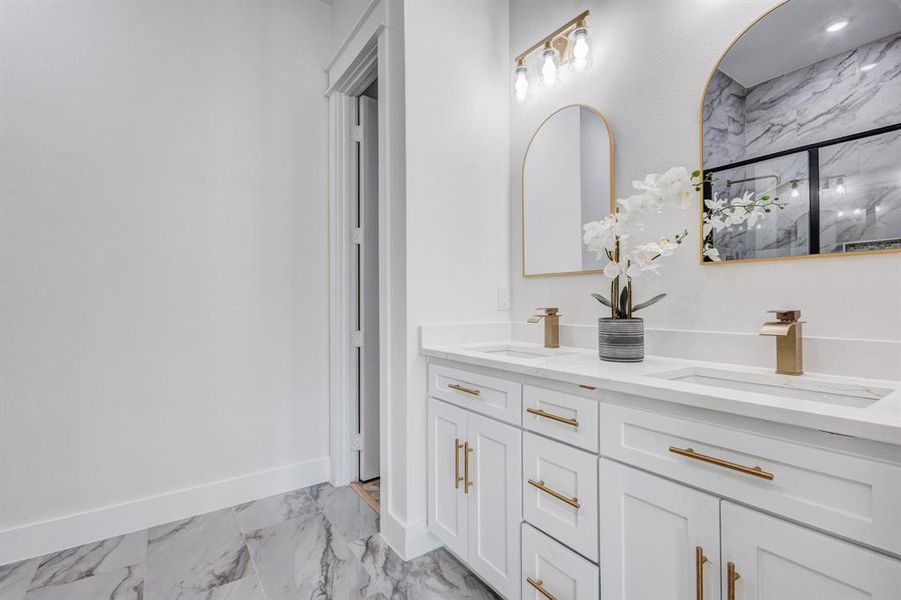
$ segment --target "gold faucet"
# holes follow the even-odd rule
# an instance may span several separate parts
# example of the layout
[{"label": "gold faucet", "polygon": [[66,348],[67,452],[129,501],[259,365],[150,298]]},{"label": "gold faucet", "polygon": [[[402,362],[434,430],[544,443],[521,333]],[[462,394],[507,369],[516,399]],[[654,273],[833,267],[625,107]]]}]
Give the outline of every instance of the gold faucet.
[{"label": "gold faucet", "polygon": [[796,310],[781,310],[767,311],[776,314],[777,321],[765,323],[759,332],[760,335],[777,337],[776,351],[777,349],[776,373],[788,375],[803,375],[802,356],[802,334],[801,327],[802,321],[798,320],[802,311]]},{"label": "gold faucet", "polygon": [[543,314],[531,316],[527,321],[529,323],[537,323],[543,319],[545,320],[544,339],[544,346],[547,348],[559,348],[559,308],[555,307],[536,308],[536,310],[544,310]]}]

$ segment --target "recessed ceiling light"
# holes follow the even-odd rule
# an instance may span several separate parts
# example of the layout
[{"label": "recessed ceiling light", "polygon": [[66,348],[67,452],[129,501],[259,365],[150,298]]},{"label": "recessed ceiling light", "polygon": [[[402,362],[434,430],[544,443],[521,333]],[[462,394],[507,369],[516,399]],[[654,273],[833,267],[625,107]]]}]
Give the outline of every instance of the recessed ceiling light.
[{"label": "recessed ceiling light", "polygon": [[826,31],[830,33],[837,32],[845,28],[848,24],[848,20],[843,19],[843,20],[836,21],[830,24],[826,27]]},{"label": "recessed ceiling light", "polygon": [[861,71],[867,71],[871,70],[876,67],[879,63],[874,62],[863,65],[860,68]]}]

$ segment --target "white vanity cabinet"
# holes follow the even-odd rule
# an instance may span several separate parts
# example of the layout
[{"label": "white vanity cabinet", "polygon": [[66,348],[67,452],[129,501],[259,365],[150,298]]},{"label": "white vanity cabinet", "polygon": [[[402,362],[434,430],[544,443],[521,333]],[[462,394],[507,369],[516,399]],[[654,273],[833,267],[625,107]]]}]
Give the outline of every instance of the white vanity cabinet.
[{"label": "white vanity cabinet", "polygon": [[[901,445],[831,434],[818,430],[604,389],[603,382],[569,374],[556,382],[545,369],[541,377],[525,372],[437,359],[429,364],[429,529],[483,579],[508,599],[563,600],[887,600],[901,598]],[[586,367],[574,357],[575,375]]]},{"label": "white vanity cabinet", "polygon": [[521,457],[521,430],[431,397],[428,409],[428,498],[429,530],[490,585],[510,599],[519,598],[520,589]]},{"label": "white vanity cabinet", "polygon": [[599,471],[600,488],[601,576],[602,597],[641,600],[716,600],[720,598],[719,556],[720,552],[719,498],[606,459],[601,459]]}]

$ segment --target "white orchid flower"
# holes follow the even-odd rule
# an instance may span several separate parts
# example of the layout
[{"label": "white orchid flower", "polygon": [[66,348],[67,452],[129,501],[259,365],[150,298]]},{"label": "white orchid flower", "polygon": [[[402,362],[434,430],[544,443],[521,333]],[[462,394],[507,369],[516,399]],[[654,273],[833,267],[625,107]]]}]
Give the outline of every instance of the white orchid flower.
[{"label": "white orchid flower", "polygon": [[712,245],[708,245],[704,250],[703,255],[704,257],[708,258],[713,261],[720,261],[722,260],[719,253],[718,249]]},{"label": "white orchid flower", "polygon": [[616,279],[619,275],[623,273],[623,267],[619,264],[611,260],[603,269],[603,273],[607,278],[612,279]]}]

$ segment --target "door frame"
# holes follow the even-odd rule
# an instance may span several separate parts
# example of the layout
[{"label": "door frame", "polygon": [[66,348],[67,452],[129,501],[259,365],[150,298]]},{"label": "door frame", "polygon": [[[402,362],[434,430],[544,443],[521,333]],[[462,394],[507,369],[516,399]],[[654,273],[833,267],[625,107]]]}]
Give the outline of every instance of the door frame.
[{"label": "door frame", "polygon": [[351,336],[354,326],[351,317],[352,266],[351,216],[356,194],[356,148],[352,138],[352,128],[356,125],[355,98],[378,76],[379,181],[378,185],[379,291],[379,407],[381,502],[383,516],[391,505],[391,459],[390,454],[391,408],[388,398],[405,398],[403,377],[392,377],[392,373],[404,373],[406,324],[403,318],[405,305],[405,220],[403,180],[394,174],[403,163],[402,140],[392,140],[390,119],[393,107],[402,107],[403,101],[397,90],[402,90],[402,61],[390,56],[387,0],[372,0],[326,67],[328,86],[325,93],[329,103],[329,415],[330,483],[336,486],[348,485],[356,469],[356,458],[351,446],[354,434],[355,393],[352,384],[354,373]]}]

